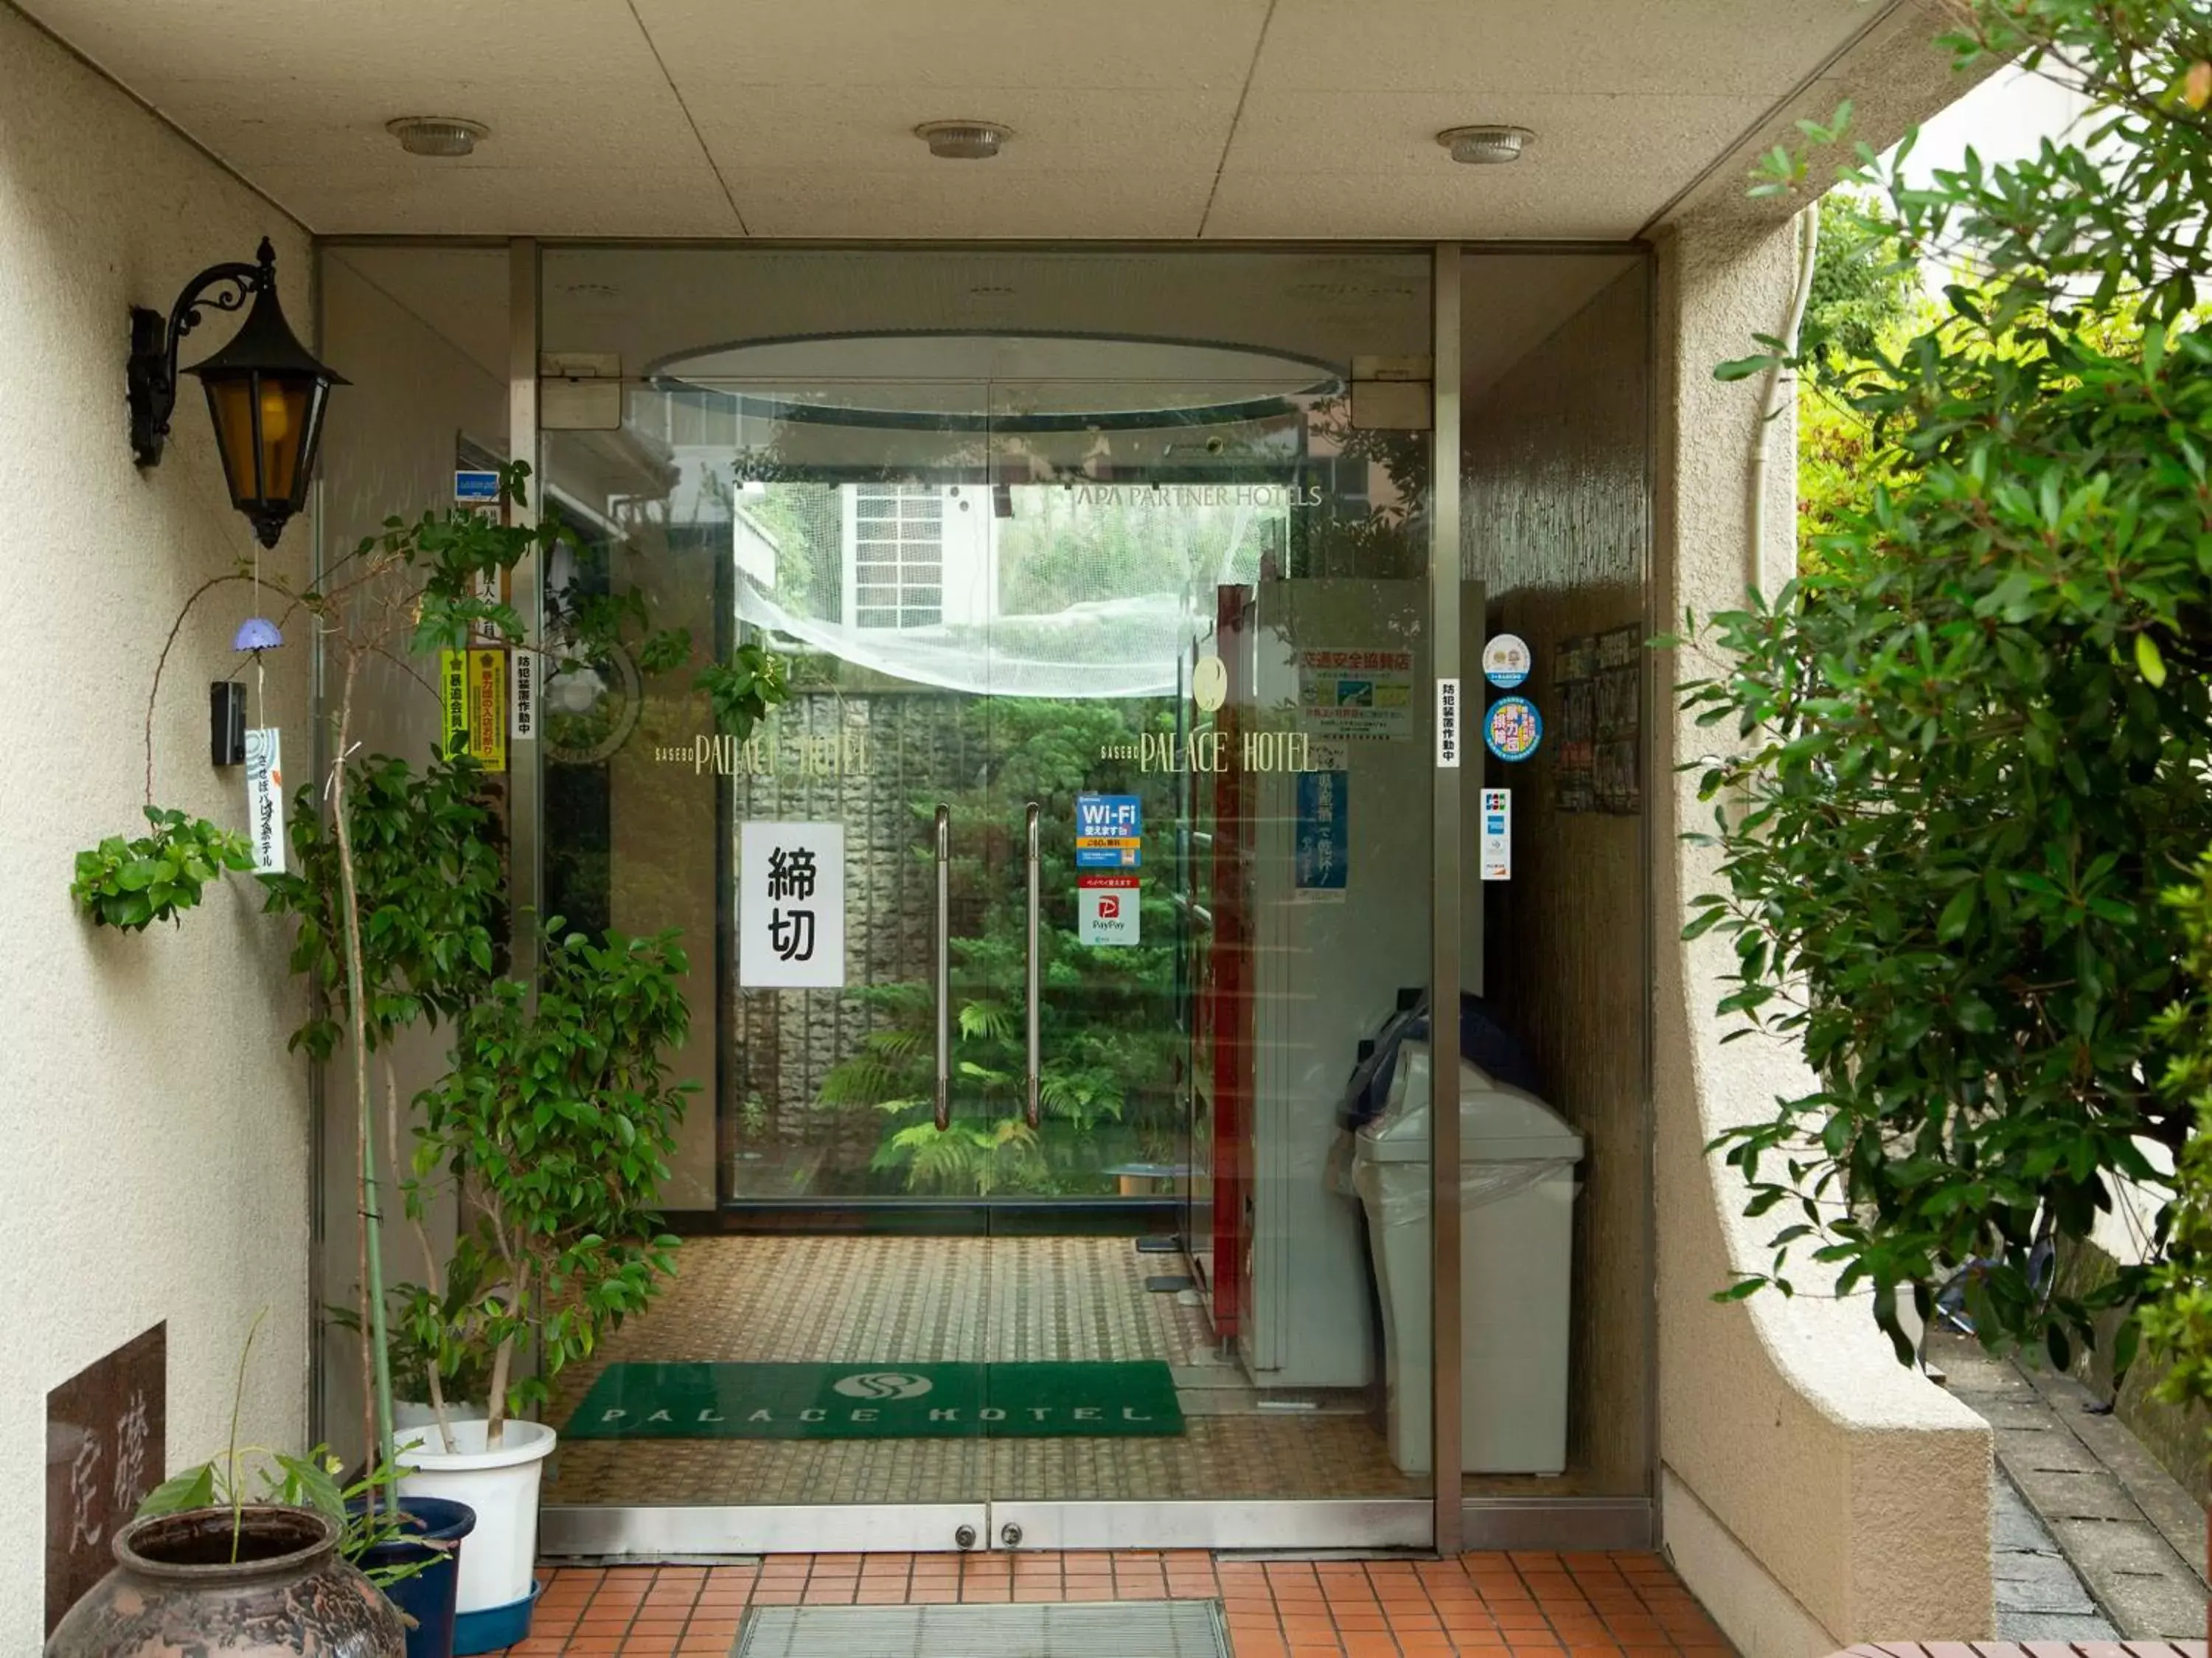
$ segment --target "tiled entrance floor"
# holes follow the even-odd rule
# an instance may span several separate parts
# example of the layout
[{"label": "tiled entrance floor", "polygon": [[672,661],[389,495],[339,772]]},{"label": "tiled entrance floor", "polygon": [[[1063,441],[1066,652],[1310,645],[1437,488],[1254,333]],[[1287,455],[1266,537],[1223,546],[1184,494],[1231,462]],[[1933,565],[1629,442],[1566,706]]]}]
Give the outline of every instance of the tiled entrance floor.
[{"label": "tiled entrance floor", "polygon": [[1444,1561],[1355,1560],[1250,1563],[1199,1552],[1034,1553],[770,1556],[762,1564],[550,1570],[530,1641],[510,1650],[518,1658],[697,1658],[729,1653],[748,1606],[1219,1599],[1224,1606],[1236,1658],[1433,1658],[1446,1654],[1606,1655],[1628,1658],[1729,1658],[1730,1648],[1667,1565],[1652,1553],[1474,1553]]}]

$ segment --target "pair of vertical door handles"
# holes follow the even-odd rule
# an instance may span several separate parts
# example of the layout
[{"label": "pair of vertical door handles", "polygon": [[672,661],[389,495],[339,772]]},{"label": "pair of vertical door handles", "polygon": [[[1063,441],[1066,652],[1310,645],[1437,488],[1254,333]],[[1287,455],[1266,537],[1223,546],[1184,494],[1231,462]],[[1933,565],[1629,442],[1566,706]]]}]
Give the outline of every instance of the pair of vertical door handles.
[{"label": "pair of vertical door handles", "polygon": [[[934,838],[936,882],[935,1039],[934,1121],[938,1132],[950,1126],[951,1031],[950,913],[951,821],[950,808],[941,802],[935,810]],[[1040,906],[1039,804],[1032,802],[1026,806],[1026,1061],[1024,1117],[1032,1131],[1040,1125]],[[1013,1533],[1007,1545],[1018,1541],[1019,1527],[1010,1525],[1004,1529]]]}]

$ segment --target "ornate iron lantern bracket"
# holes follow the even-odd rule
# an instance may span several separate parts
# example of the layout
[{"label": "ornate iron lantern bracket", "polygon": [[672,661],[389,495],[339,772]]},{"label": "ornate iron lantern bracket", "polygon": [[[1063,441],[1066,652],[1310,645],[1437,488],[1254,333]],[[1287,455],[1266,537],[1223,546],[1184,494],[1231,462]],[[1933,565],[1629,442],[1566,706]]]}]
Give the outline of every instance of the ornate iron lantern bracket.
[{"label": "ornate iron lantern bracket", "polygon": [[126,372],[131,418],[130,438],[136,464],[143,468],[158,466],[169,430],[177,390],[179,352],[182,340],[204,320],[204,311],[236,312],[264,289],[273,290],[275,253],[266,236],[259,242],[256,264],[226,262],[206,268],[188,283],[167,318],[149,308],[131,308],[131,342]]}]

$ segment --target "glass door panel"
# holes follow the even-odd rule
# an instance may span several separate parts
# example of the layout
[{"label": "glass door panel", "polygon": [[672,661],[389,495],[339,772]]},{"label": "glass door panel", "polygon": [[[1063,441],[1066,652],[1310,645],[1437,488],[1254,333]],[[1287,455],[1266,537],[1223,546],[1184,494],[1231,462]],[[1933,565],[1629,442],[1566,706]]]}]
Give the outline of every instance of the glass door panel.
[{"label": "glass door panel", "polygon": [[[681,930],[691,962],[695,1038],[678,1064],[700,1087],[668,1189],[672,1210],[792,1214],[799,1223],[766,1236],[694,1224],[664,1296],[563,1379],[554,1410],[568,1442],[549,1500],[568,1505],[758,1506],[763,1527],[780,1508],[843,1505],[860,1530],[818,1546],[954,1547],[961,1527],[980,1541],[984,1375],[993,1301],[988,1243],[975,1235],[865,1236],[806,1216],[974,1189],[959,1126],[987,1115],[992,1085],[954,1036],[939,1066],[939,1015],[1012,1003],[990,959],[958,944],[981,935],[999,835],[974,793],[992,738],[986,388],[957,383],[801,383],[664,379],[627,386],[619,429],[549,432],[543,447],[547,500],[577,531],[548,576],[552,613],[593,600],[635,605],[652,626],[689,630],[692,661],[656,676],[626,658],[562,663],[546,682],[547,909],[592,930]],[[744,739],[720,729],[698,669],[743,639],[763,637],[788,667],[789,698]]]},{"label": "glass door panel", "polygon": [[1237,1503],[1248,1540],[1255,1503],[1382,1500],[1361,1525],[1391,1541],[1425,1539],[1425,1510],[1388,1503],[1425,1495],[1426,1470],[1393,1461],[1366,1233],[1352,1188],[1342,1101],[1360,1046],[1426,978],[1429,942],[1424,434],[1353,427],[1345,383],[1316,369],[1296,387],[1255,380],[992,383],[996,552],[991,809],[1009,848],[1000,870],[999,976],[1025,991],[1017,1033],[1036,1027],[1034,1123],[1012,1092],[991,1132],[1029,1159],[1028,1180],[1063,1206],[1055,1225],[1036,1207],[994,1210],[989,1475],[995,1535],[1076,1546],[1133,1540],[1131,1503],[1185,1540],[1206,1536],[1204,1504]]}]

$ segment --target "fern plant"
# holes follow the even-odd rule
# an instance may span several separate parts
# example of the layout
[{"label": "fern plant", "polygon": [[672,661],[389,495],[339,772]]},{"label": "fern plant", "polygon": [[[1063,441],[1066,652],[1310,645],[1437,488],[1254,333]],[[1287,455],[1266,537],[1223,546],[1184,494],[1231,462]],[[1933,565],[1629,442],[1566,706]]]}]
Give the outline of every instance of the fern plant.
[{"label": "fern plant", "polygon": [[[1173,1144],[1175,916],[1165,893],[1167,836],[1150,839],[1139,947],[1091,947],[1079,942],[1074,887],[1073,799],[1085,789],[1140,795],[1154,823],[1170,821],[1172,779],[1099,759],[1103,753],[1134,752],[1139,729],[1171,718],[1158,704],[995,699],[971,709],[975,743],[994,757],[970,789],[913,803],[915,859],[931,859],[935,807],[941,797],[952,807],[951,1120],[941,1132],[934,1123],[934,997],[927,982],[874,985],[856,992],[881,1021],[823,1082],[823,1104],[879,1112],[883,1129],[871,1166],[889,1186],[916,1193],[982,1196],[1085,1194],[1113,1190],[1112,1166],[1163,1156]],[[1026,1033],[1020,993],[1027,969],[1025,855],[1020,825],[1024,803],[1042,802],[1040,1124],[1030,1129],[1025,1114]]]}]

